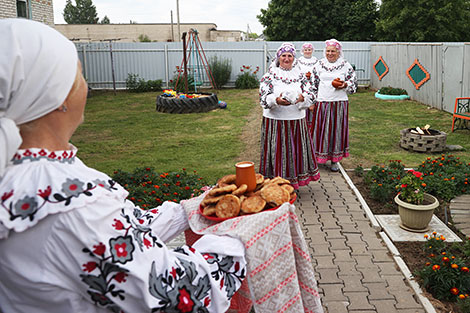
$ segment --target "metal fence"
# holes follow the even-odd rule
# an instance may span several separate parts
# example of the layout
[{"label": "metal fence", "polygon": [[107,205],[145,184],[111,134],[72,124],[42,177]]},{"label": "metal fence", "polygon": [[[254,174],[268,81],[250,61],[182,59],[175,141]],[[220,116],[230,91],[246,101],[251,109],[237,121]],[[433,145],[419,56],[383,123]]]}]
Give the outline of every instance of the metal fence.
[{"label": "metal fence", "polygon": [[[371,87],[378,89],[385,86],[405,89],[412,99],[444,111],[453,112],[455,99],[457,97],[470,96],[470,43],[375,43],[371,45],[371,66],[373,66],[381,56],[388,67],[388,71],[380,81],[375,71],[371,78]],[[416,60],[418,61],[425,71],[429,73],[429,79],[417,89],[406,73]]]},{"label": "metal fence", "polygon": [[[182,43],[178,42],[128,43],[106,42],[94,43],[76,43],[80,58],[84,68],[84,75],[90,87],[98,89],[102,88],[107,89],[113,88],[113,80],[116,88],[125,88],[128,74],[137,74],[140,79],[153,80],[162,79],[163,87],[167,87],[177,74],[176,67],[182,65],[183,53]],[[233,86],[242,66],[260,67],[258,78],[262,76],[271,62],[276,51],[282,42],[274,42],[255,41],[251,42],[202,42],[202,47],[208,60],[213,56],[230,60],[232,65],[232,72],[227,86]],[[344,56],[350,63],[355,65],[359,84],[369,85],[371,73],[370,56],[370,48],[371,42],[343,42],[343,48]],[[324,42],[312,42],[315,48],[313,55],[320,59],[323,55]],[[293,42],[299,51],[304,42]],[[209,83],[205,76],[205,86]]]}]

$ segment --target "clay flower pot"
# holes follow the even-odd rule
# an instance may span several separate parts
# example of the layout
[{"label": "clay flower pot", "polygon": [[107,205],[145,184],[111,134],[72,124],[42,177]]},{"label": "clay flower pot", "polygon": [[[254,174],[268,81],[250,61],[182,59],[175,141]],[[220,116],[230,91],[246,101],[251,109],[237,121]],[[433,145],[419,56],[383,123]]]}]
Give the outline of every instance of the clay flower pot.
[{"label": "clay flower pot", "polygon": [[434,211],[439,205],[439,201],[433,196],[429,194],[425,193],[424,196],[424,204],[417,205],[405,202],[400,199],[398,194],[394,199],[395,202],[398,206],[401,223],[400,227],[406,230],[414,232],[426,232],[429,228],[428,226],[432,218]]}]

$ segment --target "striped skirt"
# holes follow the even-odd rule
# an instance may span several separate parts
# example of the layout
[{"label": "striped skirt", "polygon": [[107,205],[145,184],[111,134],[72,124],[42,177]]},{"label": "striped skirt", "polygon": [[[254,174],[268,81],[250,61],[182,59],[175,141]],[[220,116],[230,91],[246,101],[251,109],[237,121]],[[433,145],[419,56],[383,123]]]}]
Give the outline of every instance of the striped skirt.
[{"label": "striped skirt", "polygon": [[317,103],[314,110],[310,115],[311,121],[310,132],[312,136],[315,149],[315,153],[317,162],[322,164],[330,160],[333,162],[339,162],[344,157],[349,157],[349,134],[348,115],[349,101],[343,101],[321,102]]},{"label": "striped skirt", "polygon": [[293,120],[279,120],[263,117],[261,133],[261,144],[260,173],[269,178],[280,176],[291,181],[292,186],[297,189],[301,186],[308,185],[309,182],[318,180],[320,176],[314,153],[313,144],[306,123],[305,119]]}]

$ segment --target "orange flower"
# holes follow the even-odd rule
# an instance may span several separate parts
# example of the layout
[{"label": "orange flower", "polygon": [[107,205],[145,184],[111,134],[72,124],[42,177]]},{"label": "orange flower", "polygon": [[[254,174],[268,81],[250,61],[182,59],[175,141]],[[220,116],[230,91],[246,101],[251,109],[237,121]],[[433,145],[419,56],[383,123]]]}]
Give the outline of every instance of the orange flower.
[{"label": "orange flower", "polygon": [[432,269],[435,271],[439,270],[440,268],[440,266],[436,264],[437,265],[433,265]]},{"label": "orange flower", "polygon": [[458,299],[462,299],[462,300],[466,298],[464,294],[460,294],[458,297],[460,298]]},{"label": "orange flower", "polygon": [[469,272],[469,268],[467,267],[463,267],[461,268],[462,272],[468,273]]},{"label": "orange flower", "polygon": [[455,287],[454,287],[450,289],[450,292],[455,295],[459,294],[459,289]]},{"label": "orange flower", "polygon": [[422,185],[421,183],[422,187],[426,187],[426,183],[422,183]]},{"label": "orange flower", "polygon": [[458,265],[454,263],[452,265],[451,263],[451,268],[456,269],[458,269]]},{"label": "orange flower", "polygon": [[428,266],[432,263],[429,262],[426,262],[425,265]]},{"label": "orange flower", "polygon": [[446,263],[450,261],[451,260],[447,257],[443,257],[442,260],[442,261]]},{"label": "orange flower", "polygon": [[424,236],[424,238],[428,239],[426,238],[430,237],[426,234]]}]

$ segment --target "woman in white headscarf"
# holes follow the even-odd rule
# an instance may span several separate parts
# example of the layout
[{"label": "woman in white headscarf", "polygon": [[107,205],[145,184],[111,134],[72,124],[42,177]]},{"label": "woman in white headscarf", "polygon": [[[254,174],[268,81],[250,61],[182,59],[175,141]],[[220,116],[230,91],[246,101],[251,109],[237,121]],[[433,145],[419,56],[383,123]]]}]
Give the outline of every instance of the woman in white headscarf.
[{"label": "woman in white headscarf", "polygon": [[305,120],[305,111],[312,103],[312,87],[309,80],[301,70],[295,58],[295,46],[290,43],[283,43],[277,50],[276,61],[260,81],[260,103],[263,108],[263,119],[261,133],[261,142],[260,173],[269,178],[280,176],[289,180],[296,190],[312,181],[318,180],[320,176],[314,154],[313,146]]},{"label": "woman in white headscarf", "polygon": [[[329,39],[325,43],[324,57],[315,64],[312,77],[315,103],[311,108],[312,112],[310,128],[314,142],[316,158],[318,163],[323,164],[330,160],[331,162],[331,171],[335,172],[339,170],[337,162],[341,161],[343,157],[349,157],[349,132],[348,115],[349,107],[348,94],[356,93],[357,85],[356,75],[352,65],[343,58],[342,47],[341,43],[334,39]],[[332,81],[339,79],[339,84]]]},{"label": "woman in white headscarf", "polygon": [[299,65],[304,73],[312,72],[314,64],[319,60],[316,57],[312,55],[315,50],[312,44],[310,43],[304,43],[301,48],[301,52],[302,56],[301,56],[297,59]]},{"label": "woman in white headscarf", "polygon": [[24,19],[0,19],[0,41],[4,48],[0,50],[0,292],[0,310],[4,313],[17,312],[148,312],[153,311],[182,312],[226,312],[234,292],[238,289],[245,274],[244,245],[237,239],[212,235],[205,235],[191,247],[185,246],[170,251],[164,244],[189,226],[182,205],[168,202],[157,208],[145,212],[126,199],[127,192],[105,174],[85,166],[76,155],[78,150],[69,143],[70,138],[83,119],[87,93],[87,85],[82,75],[75,46],[58,32],[43,24]]}]

